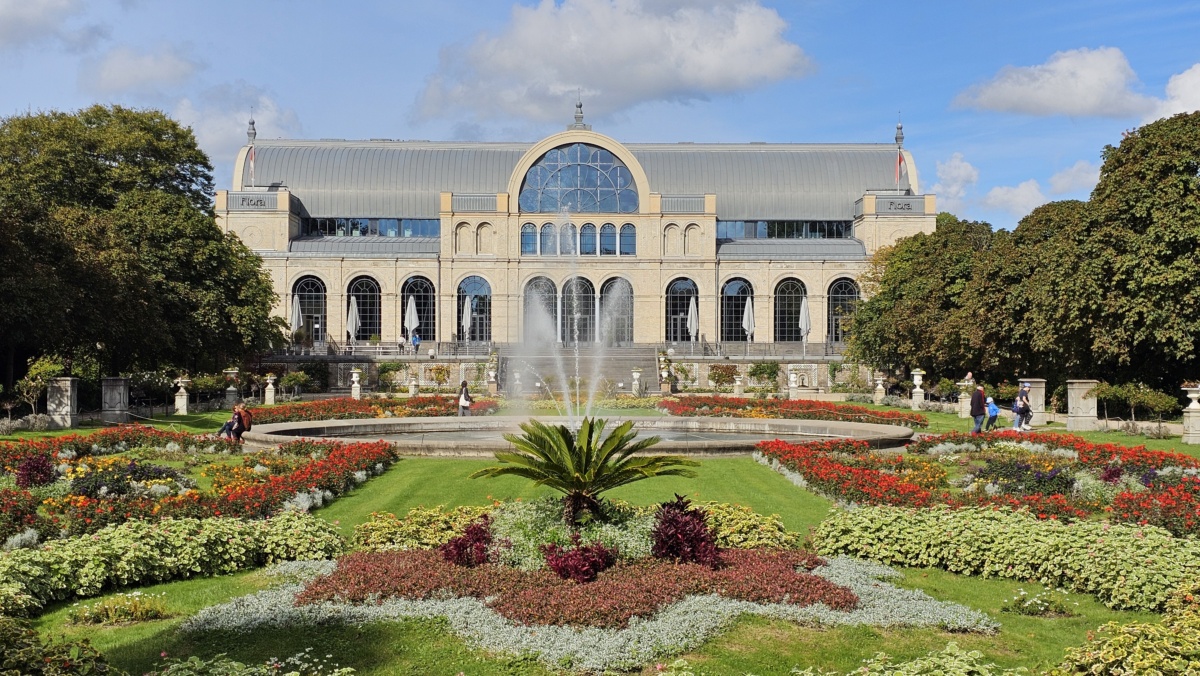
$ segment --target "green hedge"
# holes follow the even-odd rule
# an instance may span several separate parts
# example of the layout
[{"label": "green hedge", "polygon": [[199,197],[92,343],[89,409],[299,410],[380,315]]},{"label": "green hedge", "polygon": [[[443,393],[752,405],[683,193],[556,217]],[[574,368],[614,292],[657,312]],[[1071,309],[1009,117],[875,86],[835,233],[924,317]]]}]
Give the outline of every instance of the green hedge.
[{"label": "green hedge", "polygon": [[1163,529],[1089,522],[1063,523],[1005,509],[975,508],[954,510],[946,508],[915,509],[875,506],[835,512],[818,526],[815,535],[819,553],[826,555],[844,554],[892,565],[941,568],[955,573],[1017,579],[1093,594],[1113,609],[1160,611],[1176,588],[1200,577],[1200,542],[1190,538],[1175,538]]},{"label": "green hedge", "polygon": [[52,541],[37,549],[19,549],[0,556],[0,613],[18,615],[37,611],[49,601],[98,595],[108,589],[151,584],[174,579],[217,575],[285,560],[324,559],[340,554],[346,544],[331,525],[307,514],[287,512],[262,522],[228,518],[192,519],[166,519],[158,522],[134,521],[104,528],[92,535]]}]

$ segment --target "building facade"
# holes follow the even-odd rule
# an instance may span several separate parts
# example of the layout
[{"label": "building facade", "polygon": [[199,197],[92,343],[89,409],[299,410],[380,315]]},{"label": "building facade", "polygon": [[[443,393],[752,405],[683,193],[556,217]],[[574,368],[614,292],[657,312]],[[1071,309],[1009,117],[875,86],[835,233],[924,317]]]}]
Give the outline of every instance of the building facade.
[{"label": "building facade", "polygon": [[281,300],[276,312],[318,344],[402,343],[416,333],[425,341],[488,344],[545,341],[563,344],[776,343],[838,345],[844,338],[844,321],[861,293],[858,279],[872,253],[902,237],[935,229],[936,197],[921,193],[916,167],[898,128],[896,144],[625,144],[591,130],[578,107],[574,125],[536,143],[461,143],[414,141],[256,140],[252,129],[235,165],[233,190],[217,192],[217,221],[262,257]]}]

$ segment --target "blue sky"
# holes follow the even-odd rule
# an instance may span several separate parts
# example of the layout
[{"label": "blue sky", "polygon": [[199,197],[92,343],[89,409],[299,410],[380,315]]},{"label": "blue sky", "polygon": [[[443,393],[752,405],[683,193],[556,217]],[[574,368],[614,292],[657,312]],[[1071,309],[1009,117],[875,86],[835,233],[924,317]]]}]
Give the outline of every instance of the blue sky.
[{"label": "blue sky", "polygon": [[942,210],[1009,228],[1037,204],[1056,199],[1086,198],[1097,177],[1104,145],[1118,143],[1122,132],[1162,116],[1200,109],[1200,3],[1110,0],[993,3],[928,1],[902,4],[827,0],[521,0],[324,1],[295,0],[0,0],[0,116],[49,109],[72,110],[98,102],[162,109],[194,128],[202,146],[212,156],[219,188],[227,188],[252,107],[260,137],[535,141],[570,122],[577,91],[593,129],[625,142],[891,142],[899,113],[925,191],[937,192]]}]

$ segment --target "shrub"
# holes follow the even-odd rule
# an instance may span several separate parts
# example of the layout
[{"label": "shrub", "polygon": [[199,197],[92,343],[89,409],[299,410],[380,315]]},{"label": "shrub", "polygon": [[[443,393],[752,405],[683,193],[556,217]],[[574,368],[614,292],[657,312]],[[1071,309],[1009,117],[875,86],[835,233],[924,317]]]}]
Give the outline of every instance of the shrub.
[{"label": "shrub", "polygon": [[47,485],[53,483],[57,478],[56,470],[53,462],[48,455],[34,455],[24,459],[18,466],[16,474],[16,484],[21,488],[28,488]]},{"label": "shrub", "polygon": [[0,436],[10,436],[22,428],[22,424],[20,420],[13,420],[10,418],[0,419]]},{"label": "shrub", "polygon": [[1053,676],[1066,676],[1072,674],[1098,674],[1121,675],[1154,674],[1183,676],[1200,673],[1200,615],[1192,613],[1166,616],[1161,624],[1149,623],[1135,623],[1123,625],[1114,622],[1104,625],[1093,639],[1083,646],[1068,649],[1063,662],[1049,673]]},{"label": "shrub", "polygon": [[706,514],[706,523],[714,534],[714,541],[717,547],[723,549],[752,549],[761,548],[798,549],[803,538],[799,533],[787,531],[778,514],[760,515],[747,506],[713,502],[706,502],[699,507]]},{"label": "shrub", "polygon": [[759,362],[750,366],[748,373],[749,376],[756,381],[762,383],[774,384],[778,379],[780,371],[780,366],[779,362],[771,361]]},{"label": "shrub", "polygon": [[0,615],[0,673],[24,676],[67,676],[118,673],[109,667],[102,655],[86,641],[59,641],[41,638],[26,622]]},{"label": "shrub", "polygon": [[51,421],[50,415],[42,414],[31,414],[22,419],[23,428],[36,432],[43,432],[50,429]]},{"label": "shrub", "polygon": [[727,386],[733,383],[735,378],[738,374],[738,366],[731,364],[715,364],[710,367],[708,378],[717,387]]},{"label": "shrub", "polygon": [[474,567],[486,563],[488,558],[488,551],[492,543],[493,539],[489,526],[490,520],[487,515],[483,515],[476,521],[467,527],[463,535],[454,538],[439,547],[439,551],[445,560],[456,565],[468,567]]},{"label": "shrub", "polygon": [[696,563],[715,568],[720,564],[719,552],[715,542],[715,534],[706,521],[706,515],[702,510],[690,508],[690,501],[677,494],[675,502],[662,503],[658,512],[653,533],[652,555],[657,558],[670,559],[678,563]]},{"label": "shrub", "polygon": [[612,566],[617,557],[616,552],[605,547],[603,543],[595,542],[586,545],[582,544],[579,535],[575,533],[571,548],[563,548],[556,544],[545,545],[542,550],[548,567],[562,578],[584,583],[594,581],[598,574]]},{"label": "shrub", "polygon": [[135,591],[127,594],[123,593],[111,596],[91,604],[74,604],[68,616],[68,622],[75,624],[112,624],[138,622],[165,618],[170,616],[161,594],[155,595]]},{"label": "shrub", "polygon": [[1047,589],[1031,594],[1020,588],[1014,598],[1002,600],[1001,605],[1001,611],[1022,615],[1044,617],[1071,617],[1075,615],[1071,605],[1078,606],[1078,602],[1072,602],[1066,591],[1061,589]]},{"label": "shrub", "polygon": [[356,549],[367,551],[390,551],[416,549],[432,549],[445,544],[455,537],[462,535],[468,526],[489,511],[491,507],[459,506],[444,513],[440,506],[432,508],[417,507],[410,510],[402,520],[389,513],[372,513],[370,520],[355,527],[352,543]]}]

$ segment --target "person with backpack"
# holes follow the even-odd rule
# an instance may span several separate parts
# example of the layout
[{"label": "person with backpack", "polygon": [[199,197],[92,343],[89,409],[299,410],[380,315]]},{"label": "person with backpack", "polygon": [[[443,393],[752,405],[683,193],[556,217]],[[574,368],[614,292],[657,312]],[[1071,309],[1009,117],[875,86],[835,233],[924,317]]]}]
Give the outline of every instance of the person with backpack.
[{"label": "person with backpack", "polygon": [[1028,423],[1032,416],[1031,406],[1029,397],[1030,383],[1023,383],[1013,404],[1014,421],[1013,424],[1013,431],[1031,430],[1031,428]]},{"label": "person with backpack", "polygon": [[411,336],[411,343],[414,355],[418,355],[421,339],[418,333],[414,331]]}]

